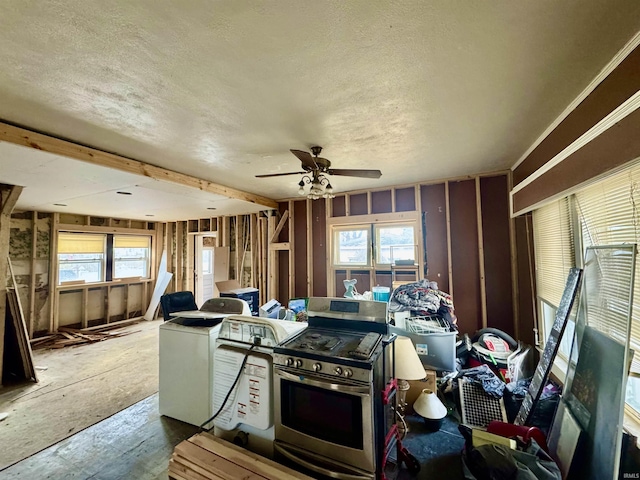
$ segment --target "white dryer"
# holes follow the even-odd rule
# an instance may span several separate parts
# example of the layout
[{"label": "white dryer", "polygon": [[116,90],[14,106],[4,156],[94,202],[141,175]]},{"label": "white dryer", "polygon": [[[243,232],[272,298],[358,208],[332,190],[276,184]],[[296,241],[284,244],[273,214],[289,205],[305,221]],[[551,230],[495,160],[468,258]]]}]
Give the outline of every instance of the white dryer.
[{"label": "white dryer", "polygon": [[245,447],[264,456],[272,458],[274,434],[273,367],[272,363],[273,347],[306,327],[305,323],[239,315],[226,317],[221,324],[216,343],[214,358],[214,384],[213,409],[214,413],[219,412],[213,421],[215,435]]}]

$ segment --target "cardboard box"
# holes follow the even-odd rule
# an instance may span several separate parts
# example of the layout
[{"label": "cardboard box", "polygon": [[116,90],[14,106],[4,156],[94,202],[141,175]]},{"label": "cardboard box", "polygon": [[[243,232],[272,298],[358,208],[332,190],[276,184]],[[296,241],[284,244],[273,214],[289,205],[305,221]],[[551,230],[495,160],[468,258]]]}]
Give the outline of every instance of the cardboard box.
[{"label": "cardboard box", "polygon": [[436,372],[431,370],[425,370],[425,379],[421,380],[409,381],[410,389],[407,391],[405,399],[407,403],[406,413],[411,414],[413,413],[413,404],[417,399],[423,389],[428,389],[436,392],[437,387],[436,378]]},{"label": "cardboard box", "polygon": [[252,315],[257,316],[259,312],[259,290],[256,288],[248,287],[242,288],[236,280],[228,280],[224,281],[216,282],[216,286],[220,293],[220,297],[225,297],[238,298],[246,301],[248,304],[251,311]]}]

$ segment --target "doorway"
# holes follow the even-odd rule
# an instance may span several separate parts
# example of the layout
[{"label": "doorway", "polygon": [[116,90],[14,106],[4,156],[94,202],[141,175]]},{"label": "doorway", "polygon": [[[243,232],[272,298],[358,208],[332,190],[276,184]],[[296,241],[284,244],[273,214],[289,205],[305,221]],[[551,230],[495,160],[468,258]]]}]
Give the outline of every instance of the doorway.
[{"label": "doorway", "polygon": [[203,234],[201,235],[195,235],[195,259],[194,263],[195,267],[194,271],[195,279],[195,299],[198,306],[201,306],[207,300],[219,296],[219,292],[215,284],[216,282],[228,280],[229,247],[216,247],[216,234]]}]

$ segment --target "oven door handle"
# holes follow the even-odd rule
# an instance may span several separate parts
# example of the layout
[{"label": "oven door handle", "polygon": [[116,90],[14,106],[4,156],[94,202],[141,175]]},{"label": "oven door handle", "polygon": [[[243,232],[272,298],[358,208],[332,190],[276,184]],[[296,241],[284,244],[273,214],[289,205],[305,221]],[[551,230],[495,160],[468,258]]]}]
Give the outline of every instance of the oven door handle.
[{"label": "oven door handle", "polygon": [[341,392],[351,393],[363,396],[368,396],[370,393],[370,386],[357,386],[335,383],[331,383],[327,381],[323,381],[313,380],[306,376],[300,376],[291,374],[281,370],[276,370],[276,374],[288,380],[309,385]]},{"label": "oven door handle", "polygon": [[292,461],[315,472],[328,477],[343,480],[371,480],[372,476],[368,475],[364,475],[352,474],[340,472],[336,472],[314,464],[297,456],[293,453],[281,447],[276,443],[274,443],[274,448],[280,453]]}]

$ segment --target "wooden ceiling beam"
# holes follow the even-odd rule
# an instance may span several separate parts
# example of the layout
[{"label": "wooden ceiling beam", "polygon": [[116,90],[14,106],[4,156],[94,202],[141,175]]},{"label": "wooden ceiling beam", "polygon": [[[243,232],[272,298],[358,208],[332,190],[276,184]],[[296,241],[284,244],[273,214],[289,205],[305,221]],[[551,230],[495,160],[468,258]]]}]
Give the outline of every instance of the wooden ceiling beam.
[{"label": "wooden ceiling beam", "polygon": [[0,122],[0,141],[11,143],[105,167],[122,171],[158,180],[170,182],[207,192],[272,208],[278,208],[276,200],[228,187],[195,177],[118,155],[32,131],[19,127]]}]

